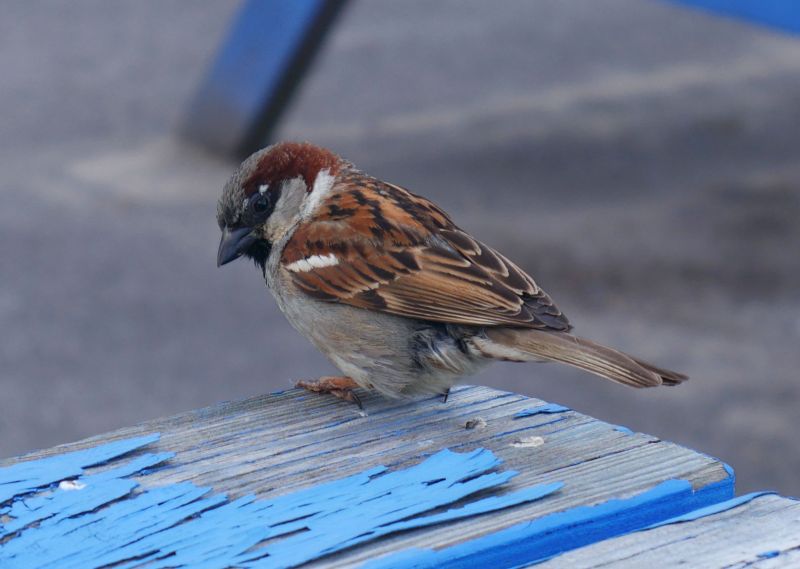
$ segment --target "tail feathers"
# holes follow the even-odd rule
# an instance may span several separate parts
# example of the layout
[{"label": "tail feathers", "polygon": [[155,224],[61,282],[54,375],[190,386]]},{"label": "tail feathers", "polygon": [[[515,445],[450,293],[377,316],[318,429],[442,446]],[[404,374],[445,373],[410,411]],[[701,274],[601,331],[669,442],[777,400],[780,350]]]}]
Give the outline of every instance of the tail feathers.
[{"label": "tail feathers", "polygon": [[631,356],[627,356],[642,367],[660,376],[662,381],[662,385],[669,386],[679,385],[690,378],[686,375],[659,367]]},{"label": "tail feathers", "polygon": [[622,384],[638,388],[665,385],[677,385],[689,378],[685,375],[661,368],[635,358],[624,353],[566,333],[526,329],[495,328],[486,330],[487,341],[477,342],[479,349],[487,356],[499,359],[521,361],[546,360],[564,363]]}]

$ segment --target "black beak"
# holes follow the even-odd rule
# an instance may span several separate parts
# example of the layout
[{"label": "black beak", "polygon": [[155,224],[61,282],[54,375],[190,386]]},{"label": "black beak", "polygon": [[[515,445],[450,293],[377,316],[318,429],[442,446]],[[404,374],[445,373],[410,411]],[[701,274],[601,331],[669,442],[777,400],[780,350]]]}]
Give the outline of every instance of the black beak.
[{"label": "black beak", "polygon": [[245,252],[257,239],[253,232],[252,228],[245,227],[232,229],[226,227],[223,229],[218,251],[217,264],[218,268],[242,256]]}]

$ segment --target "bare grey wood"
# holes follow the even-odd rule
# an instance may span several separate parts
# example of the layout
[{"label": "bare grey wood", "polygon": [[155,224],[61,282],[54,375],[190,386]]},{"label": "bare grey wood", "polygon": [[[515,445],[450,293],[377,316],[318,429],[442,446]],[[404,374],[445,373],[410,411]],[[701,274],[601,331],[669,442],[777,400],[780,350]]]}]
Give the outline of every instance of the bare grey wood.
[{"label": "bare grey wood", "polygon": [[669,479],[685,479],[697,489],[729,478],[723,464],[709,457],[647,435],[628,432],[573,411],[513,418],[520,411],[543,405],[543,401],[481,387],[461,387],[454,389],[446,405],[438,398],[419,401],[389,401],[376,396],[363,396],[365,411],[335,398],[293,390],[227,403],[127,428],[75,443],[37,452],[22,458],[37,458],[142,434],[160,432],[162,436],[150,449],[176,452],[168,468],[154,472],[141,480],[144,487],[187,481],[235,496],[250,493],[266,498],[347,476],[380,464],[402,469],[445,447],[457,452],[486,447],[504,460],[504,467],[521,473],[507,485],[507,492],[537,484],[564,481],[564,490],[546,499],[485,516],[400,534],[325,558],[320,564],[346,566],[409,547],[440,548],[461,543],[556,511],[633,496]]},{"label": "bare grey wood", "polygon": [[658,567],[701,567],[705,568],[744,567],[770,568],[775,567],[800,567],[800,502],[775,495],[766,495],[727,511],[692,521],[667,525],[601,542],[562,555],[535,567],[554,569],[560,567],[583,569],[606,567],[623,568]]}]

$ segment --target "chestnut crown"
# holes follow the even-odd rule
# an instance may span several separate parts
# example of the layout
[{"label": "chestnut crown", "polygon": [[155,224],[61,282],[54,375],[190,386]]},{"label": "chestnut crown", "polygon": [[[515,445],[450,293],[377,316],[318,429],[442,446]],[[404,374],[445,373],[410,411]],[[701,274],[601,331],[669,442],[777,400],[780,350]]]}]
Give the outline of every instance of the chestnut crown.
[{"label": "chestnut crown", "polygon": [[335,175],[340,159],[330,151],[309,143],[281,142],[256,152],[246,159],[237,169],[225,185],[217,207],[217,222],[223,234],[218,254],[218,265],[223,265],[243,255],[249,256],[262,265],[270,246],[260,229],[265,227],[289,182],[300,182],[305,192],[311,192],[318,175],[322,170],[327,170],[329,174]]}]

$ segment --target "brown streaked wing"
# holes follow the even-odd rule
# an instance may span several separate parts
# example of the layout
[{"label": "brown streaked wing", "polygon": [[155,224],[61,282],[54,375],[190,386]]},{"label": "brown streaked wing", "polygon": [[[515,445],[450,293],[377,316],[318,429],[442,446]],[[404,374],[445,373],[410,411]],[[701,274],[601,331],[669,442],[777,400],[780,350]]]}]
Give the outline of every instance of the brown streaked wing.
[{"label": "brown streaked wing", "polygon": [[349,189],[337,192],[322,204],[316,216],[299,227],[281,255],[284,266],[315,255],[336,255],[339,264],[290,273],[300,290],[314,298],[417,319],[465,325],[487,326],[506,325],[565,331],[571,328],[566,318],[528,275],[505,257],[457,228],[441,209],[430,202],[403,189],[361,176],[346,181]]}]

